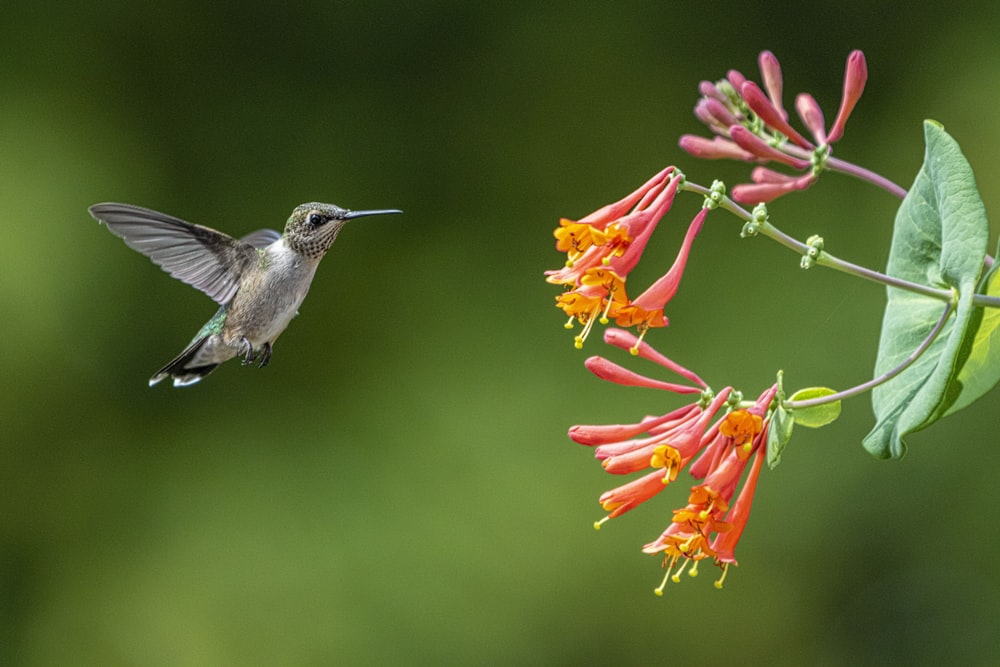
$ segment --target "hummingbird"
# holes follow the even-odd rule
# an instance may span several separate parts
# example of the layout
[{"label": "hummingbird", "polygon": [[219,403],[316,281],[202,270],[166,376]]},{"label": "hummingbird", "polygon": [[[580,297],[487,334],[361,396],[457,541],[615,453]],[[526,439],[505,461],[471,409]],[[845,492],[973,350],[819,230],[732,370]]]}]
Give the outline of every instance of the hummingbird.
[{"label": "hummingbird", "polygon": [[238,239],[221,232],[142,207],[119,203],[100,203],[89,207],[90,214],[130,247],[145,255],[172,276],[202,291],[221,306],[180,354],[157,371],[149,380],[150,387],[170,376],[175,387],[187,386],[198,382],[226,360],[241,356],[244,366],[256,362],[261,369],[270,362],[274,342],[295,316],[309,289],[318,266],[347,221],[366,216],[401,213],[398,209],[362,210],[352,211],[327,203],[305,203],[293,209],[282,234],[270,229],[260,229]]}]

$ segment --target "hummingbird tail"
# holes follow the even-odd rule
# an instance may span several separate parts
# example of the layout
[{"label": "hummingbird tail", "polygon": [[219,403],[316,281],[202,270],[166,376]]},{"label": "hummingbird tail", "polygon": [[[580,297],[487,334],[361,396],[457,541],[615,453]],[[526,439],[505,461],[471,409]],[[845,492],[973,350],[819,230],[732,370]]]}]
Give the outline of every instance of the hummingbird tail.
[{"label": "hummingbird tail", "polygon": [[210,336],[203,336],[194,341],[175,358],[154,374],[148,382],[151,387],[167,377],[173,377],[173,386],[178,387],[187,386],[196,383],[213,371],[220,364],[216,363],[206,364],[198,366],[186,366],[193,361]]}]

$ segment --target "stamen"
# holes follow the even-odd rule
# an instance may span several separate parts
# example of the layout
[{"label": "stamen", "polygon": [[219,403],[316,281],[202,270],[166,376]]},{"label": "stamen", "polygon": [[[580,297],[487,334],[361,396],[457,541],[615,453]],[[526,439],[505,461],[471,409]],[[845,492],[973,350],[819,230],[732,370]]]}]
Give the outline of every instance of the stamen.
[{"label": "stamen", "polygon": [[663,579],[661,583],[658,587],[654,589],[654,594],[659,597],[662,597],[664,589],[670,576],[670,571],[668,570],[665,574]]},{"label": "stamen", "polygon": [[574,326],[574,317],[570,316],[568,320],[564,325],[564,328],[569,330],[573,328]]},{"label": "stamen", "polygon": [[597,319],[597,315],[600,309],[600,304],[597,304],[594,308],[589,317],[588,317],[583,330],[574,340],[574,346],[578,349],[582,349],[584,342],[588,336],[592,328],[594,323]]},{"label": "stamen", "polygon": [[675,583],[680,583],[680,576],[686,568],[688,564],[692,562],[690,558],[685,558],[683,563],[681,565],[674,573],[671,577],[671,581]]},{"label": "stamen", "polygon": [[637,356],[639,352],[639,347],[642,342],[645,335],[649,328],[648,323],[644,322],[638,326],[639,335],[636,341],[635,345],[630,348],[629,351],[632,356]]},{"label": "stamen", "polygon": [[610,520],[610,516],[606,516],[601,519],[597,521],[595,521],[593,525],[595,530],[600,530],[602,525],[606,522]]},{"label": "stamen", "polygon": [[609,288],[608,293],[606,298],[607,304],[604,310],[600,319],[601,324],[608,324],[609,321],[608,314],[613,303],[613,298],[614,288],[613,286]]},{"label": "stamen", "polygon": [[716,581],[714,583],[715,588],[722,590],[723,584],[724,581],[728,572],[729,563],[725,563],[722,567],[723,572],[720,578]]}]

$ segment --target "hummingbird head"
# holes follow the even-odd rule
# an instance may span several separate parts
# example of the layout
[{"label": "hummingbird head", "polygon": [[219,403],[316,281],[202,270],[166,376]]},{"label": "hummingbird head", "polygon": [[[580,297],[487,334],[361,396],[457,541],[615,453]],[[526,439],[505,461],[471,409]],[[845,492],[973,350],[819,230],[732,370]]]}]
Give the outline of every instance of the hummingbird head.
[{"label": "hummingbird head", "polygon": [[294,209],[285,226],[284,236],[289,247],[308,259],[321,259],[330,248],[340,230],[349,220],[365,216],[403,212],[395,209],[351,211],[332,204],[318,203],[313,202],[300,205]]}]

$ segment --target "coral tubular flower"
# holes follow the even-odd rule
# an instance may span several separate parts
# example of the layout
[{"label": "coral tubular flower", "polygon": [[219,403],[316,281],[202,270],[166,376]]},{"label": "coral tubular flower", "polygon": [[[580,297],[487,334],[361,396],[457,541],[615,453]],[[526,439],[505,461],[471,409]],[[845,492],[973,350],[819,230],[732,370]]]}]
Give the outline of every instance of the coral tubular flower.
[{"label": "coral tubular flower", "polygon": [[[679,582],[681,573],[697,574],[699,562],[708,558],[723,571],[715,586],[720,588],[730,565],[736,565],[735,549],[745,530],[766,450],[772,405],[777,392],[776,384],[763,392],[753,404],[746,404],[728,386],[714,396],[705,388],[700,400],[658,417],[646,417],[637,423],[624,425],[584,425],[571,427],[569,435],[575,442],[594,447],[594,453],[606,472],[618,475],[640,475],[600,495],[599,502],[606,515],[594,524],[596,529],[657,496],[686,469],[698,483],[690,488],[686,505],[674,511],[670,524],[657,539],[641,547],[644,553],[662,556],[666,575],[654,592],[661,596],[668,581]],[[699,389],[656,380],[633,373],[600,357],[590,357],[588,366],[604,379],[625,385],[664,389],[676,393]],[[610,328],[604,336],[613,345],[627,350],[636,343],[634,335]],[[672,370],[681,367],[641,342],[642,356]]]},{"label": "coral tubular flower", "polygon": [[665,326],[664,308],[676,293],[687,262],[694,239],[698,234],[710,209],[704,207],[695,217],[689,226],[679,251],[671,268],[651,285],[629,305],[619,308],[616,322],[621,326],[637,326],[640,333],[639,342],[650,327],[660,327]]},{"label": "coral tubular flower", "polygon": [[[556,297],[556,304],[568,317],[567,327],[577,320],[584,328],[574,341],[579,349],[589,335],[595,323],[622,319],[620,313],[631,305],[626,293],[626,279],[639,260],[658,223],[670,208],[681,182],[681,177],[672,166],[657,174],[636,191],[618,202],[604,207],[576,222],[564,218],[555,232],[557,249],[568,254],[564,268],[545,272],[547,282],[565,285],[567,291]],[[662,312],[647,314],[642,320],[650,322],[650,326],[666,326],[667,322]]]}]

